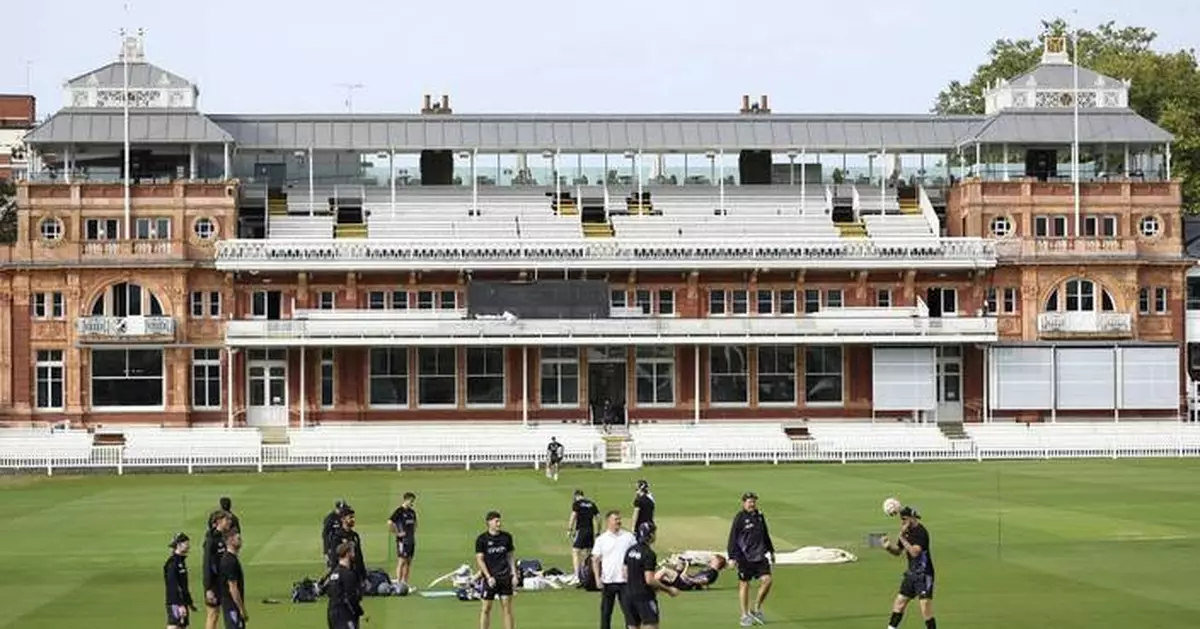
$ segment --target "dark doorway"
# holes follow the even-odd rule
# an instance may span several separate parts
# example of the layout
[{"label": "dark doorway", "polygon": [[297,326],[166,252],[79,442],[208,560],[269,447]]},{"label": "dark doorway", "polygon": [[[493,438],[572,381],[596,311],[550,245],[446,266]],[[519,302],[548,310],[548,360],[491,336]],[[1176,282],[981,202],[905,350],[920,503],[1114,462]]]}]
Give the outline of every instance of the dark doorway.
[{"label": "dark doorway", "polygon": [[626,364],[622,362],[588,362],[588,380],[589,406],[593,424],[614,425],[625,424],[626,396]]}]

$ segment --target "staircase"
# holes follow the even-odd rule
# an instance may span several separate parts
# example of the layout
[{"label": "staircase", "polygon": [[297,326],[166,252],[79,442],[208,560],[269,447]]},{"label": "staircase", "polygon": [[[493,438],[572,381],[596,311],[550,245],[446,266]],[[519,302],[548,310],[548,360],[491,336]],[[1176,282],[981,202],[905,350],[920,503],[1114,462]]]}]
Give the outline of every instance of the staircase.
[{"label": "staircase", "polygon": [[970,438],[965,431],[963,422],[943,423],[938,422],[938,426],[940,430],[947,439],[954,440],[966,440]]},{"label": "staircase", "polygon": [[587,238],[611,238],[615,236],[615,231],[611,223],[607,222],[601,223],[591,223],[585,222],[580,224],[582,225],[583,236]]},{"label": "staircase", "polygon": [[907,215],[918,215],[922,213],[919,205],[919,200],[916,198],[899,198],[899,208],[901,213]]},{"label": "staircase", "polygon": [[276,196],[268,198],[267,203],[267,211],[270,216],[286,216],[288,213],[288,205],[286,195],[282,196]]},{"label": "staircase", "polygon": [[841,238],[854,238],[859,239],[867,237],[867,231],[864,223],[860,221],[849,223],[833,223],[839,232]]},{"label": "staircase", "polygon": [[577,204],[574,199],[561,199],[554,207],[555,213],[560,216],[578,216],[580,212]]},{"label": "staircase", "polygon": [[346,238],[368,238],[368,232],[367,225],[359,223],[352,223],[348,224],[339,224],[335,225],[334,237],[339,239]]},{"label": "staircase", "polygon": [[603,469],[610,470],[623,470],[638,469],[642,466],[636,451],[632,438],[627,435],[607,435],[603,438],[605,445],[605,453],[603,465]]},{"label": "staircase", "polygon": [[266,427],[259,427],[258,429],[262,437],[262,443],[265,445],[285,445],[289,444],[290,440],[287,427],[281,426],[268,426]]}]

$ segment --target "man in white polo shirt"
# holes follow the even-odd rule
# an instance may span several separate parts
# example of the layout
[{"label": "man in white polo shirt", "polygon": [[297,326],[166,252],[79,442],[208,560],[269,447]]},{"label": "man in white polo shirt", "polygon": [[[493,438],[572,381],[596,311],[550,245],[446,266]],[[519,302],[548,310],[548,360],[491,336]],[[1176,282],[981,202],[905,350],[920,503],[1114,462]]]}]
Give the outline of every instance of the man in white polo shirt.
[{"label": "man in white polo shirt", "polygon": [[[611,629],[611,620],[614,604],[620,598],[622,588],[626,581],[624,566],[626,552],[637,543],[633,534],[621,529],[622,523],[620,511],[614,510],[606,513],[606,530],[596,540],[592,550],[592,566],[601,588],[602,596],[600,629]],[[628,617],[624,602],[621,602],[622,613],[626,620],[622,626],[629,627]]]}]

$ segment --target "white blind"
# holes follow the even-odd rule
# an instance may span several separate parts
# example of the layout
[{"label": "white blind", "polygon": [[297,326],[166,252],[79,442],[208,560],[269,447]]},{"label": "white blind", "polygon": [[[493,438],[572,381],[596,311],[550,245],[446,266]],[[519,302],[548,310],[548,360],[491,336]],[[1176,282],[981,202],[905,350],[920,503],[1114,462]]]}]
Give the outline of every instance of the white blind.
[{"label": "white blind", "polygon": [[934,347],[887,347],[875,348],[873,359],[873,405],[876,410],[894,411],[933,410],[937,404],[936,361]]},{"label": "white blind", "polygon": [[1115,347],[1105,348],[1058,348],[1056,357],[1057,377],[1057,408],[1064,410],[1105,410],[1110,411],[1116,407],[1116,390]]},{"label": "white blind", "polygon": [[999,410],[1024,410],[1051,409],[1053,402],[1053,373],[1052,364],[1053,350],[1049,347],[1008,347],[1000,346],[994,348],[993,357],[995,368],[992,393],[992,408]]},{"label": "white blind", "polygon": [[1122,375],[1120,408],[1125,409],[1158,410],[1177,410],[1180,406],[1180,349],[1175,346],[1155,347],[1131,347],[1121,348],[1121,369]]}]

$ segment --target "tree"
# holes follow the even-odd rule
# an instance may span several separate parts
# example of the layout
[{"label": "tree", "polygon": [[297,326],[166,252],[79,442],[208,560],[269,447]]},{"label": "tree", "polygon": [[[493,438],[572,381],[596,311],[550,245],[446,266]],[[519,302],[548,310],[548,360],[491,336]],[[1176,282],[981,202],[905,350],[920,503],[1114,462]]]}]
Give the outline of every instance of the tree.
[{"label": "tree", "polygon": [[7,244],[16,242],[17,228],[16,190],[13,183],[0,178],[0,244]]},{"label": "tree", "polygon": [[[1092,30],[1076,29],[1080,65],[1105,75],[1132,81],[1129,98],[1131,109],[1173,134],[1172,156],[1173,176],[1181,180],[1185,209],[1200,213],[1200,67],[1194,50],[1161,52],[1152,48],[1158,34],[1144,27],[1120,27],[1109,21]],[[1070,35],[1069,27],[1065,20],[1042,21],[1042,35],[1034,39],[999,39],[989,49],[986,62],[979,66],[968,82],[953,81],[938,94],[933,111],[943,114],[984,114],[983,91],[998,80],[1014,78],[1039,64],[1043,42],[1047,36]]]}]

